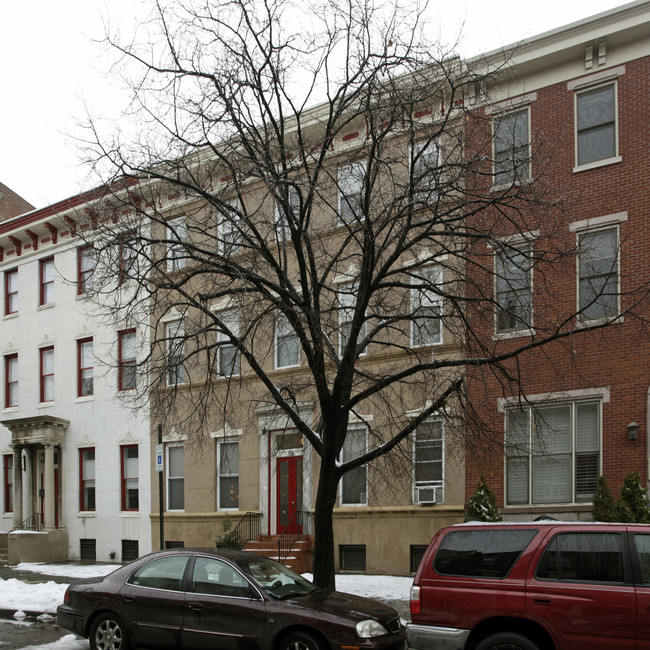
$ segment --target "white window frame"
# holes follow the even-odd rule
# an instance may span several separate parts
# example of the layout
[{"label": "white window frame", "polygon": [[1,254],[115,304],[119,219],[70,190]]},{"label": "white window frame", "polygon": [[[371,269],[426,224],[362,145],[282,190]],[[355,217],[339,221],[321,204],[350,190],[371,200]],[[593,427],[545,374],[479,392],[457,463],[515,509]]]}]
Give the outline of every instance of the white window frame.
[{"label": "white window frame", "polygon": [[[576,88],[574,95],[574,119],[575,165],[574,171],[580,171],[621,161],[619,154],[619,136],[618,85],[617,80],[609,80],[602,83],[595,83],[586,87]],[[580,160],[580,149],[579,110],[579,102],[581,97],[603,90],[611,86],[613,90],[614,127],[613,138],[614,151],[611,156],[591,160],[581,163]]]},{"label": "white window frame", "polygon": [[[184,486],[185,462],[185,446],[181,443],[170,443],[166,445],[166,467],[167,471],[166,484],[166,500],[167,510],[173,512],[185,512],[185,490]],[[171,470],[170,453],[172,449],[178,449],[178,448],[182,449],[183,461],[183,471],[182,475],[171,474]],[[170,488],[172,480],[182,484],[183,493],[183,508],[171,508],[171,490]]]},{"label": "white window frame", "polygon": [[[300,342],[297,334],[293,329],[289,321],[284,314],[280,312],[276,312],[275,319],[274,337],[275,359],[275,368],[280,369],[300,366],[301,357]],[[280,365],[280,359],[279,355],[280,349],[280,344],[295,338],[298,354],[297,362],[284,365]]]},{"label": "white window frame", "polygon": [[[597,479],[602,469],[602,399],[584,399],[584,400],[549,402],[528,406],[515,406],[505,409],[504,422],[505,431],[504,478],[505,491],[504,498],[506,507],[528,507],[556,505],[572,505],[589,503],[590,499],[585,496],[578,498],[578,456],[587,457],[596,455],[596,465],[590,479],[595,490]],[[544,431],[544,426],[550,426],[551,410],[560,411],[564,409],[570,409],[568,444],[561,448],[562,440],[560,431],[556,429],[543,443],[558,446],[556,450],[544,448],[542,443],[536,445],[535,431]],[[588,408],[596,408],[595,423],[598,430],[590,435],[585,434],[582,443],[578,438],[578,410],[582,408],[584,414]],[[520,414],[522,425],[522,439],[517,439],[515,427],[509,424],[509,418],[515,419]],[[570,473],[568,486],[560,480],[567,477],[559,474],[568,459]],[[568,490],[568,498],[551,498],[563,488]],[[525,489],[525,497],[515,498],[514,493],[517,487]],[[511,479],[511,471],[525,476],[525,481]],[[542,480],[536,484],[536,477],[543,477],[545,472],[549,474],[545,485]],[[538,494],[546,492],[546,497],[536,496],[536,489]]]},{"label": "white window frame", "polygon": [[438,187],[440,171],[439,169],[440,161],[440,148],[437,139],[417,140],[411,146],[411,154],[413,189],[413,195],[416,200],[425,203],[433,203],[438,197]]},{"label": "white window frame", "polygon": [[[532,263],[533,245],[531,240],[513,243],[507,242],[501,247],[495,248],[494,267],[494,285],[495,309],[494,330],[496,336],[529,333],[533,327],[534,310],[533,297],[533,267]],[[512,328],[500,328],[499,323],[501,314],[508,312],[501,303],[501,296],[512,294],[517,298],[525,293],[528,297],[529,301],[526,318],[526,322]],[[509,263],[516,256],[523,256],[528,259],[528,268],[526,272],[526,290],[520,290],[512,285],[514,278],[506,276],[506,270],[503,266],[503,261],[506,256]],[[500,283],[507,283],[508,290],[500,289]]]},{"label": "white window frame", "polygon": [[[368,465],[366,464],[344,474],[341,478],[339,496],[339,505],[349,507],[363,507],[368,505]],[[365,486],[363,501],[357,502],[346,502],[344,498],[345,484],[356,473],[363,474]],[[351,436],[352,432],[357,432],[360,437],[363,436],[364,444],[364,449],[362,453],[366,453],[368,449],[368,431],[365,425],[358,423],[351,423],[348,427],[344,444],[340,455],[342,463],[350,460],[346,455],[350,450],[345,448],[348,441],[352,440]]]},{"label": "white window frame", "polygon": [[218,243],[220,253],[227,256],[238,253],[241,246],[241,234],[238,230],[234,222],[241,220],[241,205],[239,199],[236,197],[224,202],[231,214],[231,219],[226,218],[222,211],[226,210],[225,206],[219,214],[218,223],[219,236]]},{"label": "white window frame", "polygon": [[[183,319],[165,322],[166,354],[166,380],[167,386],[185,385],[186,373],[183,361],[184,355],[184,342],[185,332]],[[175,381],[172,381],[172,367],[173,369]]]},{"label": "white window frame", "polygon": [[[339,342],[339,355],[341,358],[349,337],[343,334],[348,331],[354,318],[354,314],[358,295],[358,282],[341,283],[337,291],[337,295],[339,306],[338,312]],[[359,333],[358,341],[362,341],[366,337],[367,329],[367,324],[364,320]],[[366,348],[358,355],[362,356],[366,354]]]},{"label": "white window frame", "polygon": [[[217,501],[219,511],[239,510],[239,479],[240,475],[239,466],[239,437],[226,437],[217,440],[217,484],[218,488]],[[222,483],[221,479],[232,479],[237,478],[237,505],[232,507],[224,507],[222,504]],[[222,471],[222,462],[224,447],[230,445],[236,445],[237,451],[237,464],[236,471],[226,472]]]},{"label": "white window frame", "polygon": [[360,214],[356,215],[354,212],[355,208],[360,208],[363,196],[364,180],[367,168],[366,161],[362,160],[358,160],[345,164],[339,166],[337,174],[338,176],[338,211],[340,224],[351,224],[357,221],[362,221],[364,217]]},{"label": "white window frame", "polygon": [[[217,373],[219,377],[230,377],[239,376],[241,372],[241,361],[240,352],[235,346],[230,343],[229,339],[224,332],[218,330],[217,337],[218,344],[217,353]],[[235,336],[239,337],[239,320],[240,316],[238,308],[237,309],[225,310],[219,314],[220,318]],[[236,366],[236,372],[226,372],[223,366],[223,353],[227,350],[233,350],[234,354],[237,359]]]},{"label": "white window frame", "polygon": [[[429,419],[419,425],[413,433],[412,458],[413,471],[412,475],[413,499],[413,504],[418,504],[417,493],[418,488],[437,488],[443,493],[443,497],[439,502],[444,501],[444,494],[443,490],[445,475],[445,430],[443,418],[438,417]],[[431,461],[419,461],[424,462],[439,463],[441,478],[439,479],[427,481],[417,480],[418,458],[418,435],[421,426],[423,428],[434,425],[440,426],[440,459]]]},{"label": "white window frame", "polygon": [[187,226],[185,217],[181,216],[168,221],[166,226],[168,243],[167,248],[167,271],[171,272],[185,268],[186,264],[184,245],[187,235]]},{"label": "white window frame", "polygon": [[[428,347],[432,345],[439,345],[443,343],[443,298],[437,294],[418,287],[410,287],[410,308],[411,312],[410,325],[410,348]],[[439,322],[438,337],[430,341],[416,340],[418,328],[415,321],[424,319],[416,315],[419,309],[426,310],[436,310],[440,313],[437,318]],[[439,286],[443,283],[443,270],[441,265],[431,264],[412,270],[410,284],[422,284],[426,282],[432,285]],[[425,316],[427,321],[431,320],[432,316]]]},{"label": "white window frame", "polygon": [[[498,187],[508,186],[513,184],[530,182],[531,177],[531,138],[530,105],[523,105],[495,115],[492,120],[493,180],[493,186]],[[502,149],[498,147],[499,137],[499,127],[505,124],[507,120],[514,120],[513,124],[506,133],[513,137],[507,138],[508,146]],[[516,142],[517,132],[516,127],[517,117],[525,113],[526,135],[526,144]],[[525,155],[524,162],[520,161],[517,152],[523,152],[525,148]],[[503,160],[499,159],[500,154],[507,155]],[[509,161],[510,165],[505,164]]]},{"label": "white window frame", "polygon": [[[290,237],[290,229],[288,224],[287,215],[280,202],[276,198],[275,215],[275,226],[276,238],[279,243],[287,241]],[[297,189],[294,185],[287,184],[286,189],[289,206],[294,214],[294,220],[298,218],[300,207],[300,196]],[[284,191],[283,187],[280,191]]]}]

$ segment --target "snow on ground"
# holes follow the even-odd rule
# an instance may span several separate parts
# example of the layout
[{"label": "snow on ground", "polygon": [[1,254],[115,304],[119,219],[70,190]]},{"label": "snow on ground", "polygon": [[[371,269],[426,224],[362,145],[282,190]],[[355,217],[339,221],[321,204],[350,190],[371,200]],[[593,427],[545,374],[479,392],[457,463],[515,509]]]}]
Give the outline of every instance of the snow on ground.
[{"label": "snow on ground", "polygon": [[29,646],[22,649],[23,650],[88,650],[89,646],[88,640],[79,638],[73,634],[69,634],[54,642],[48,644],[35,646]]},{"label": "snow on ground", "polygon": [[14,568],[21,571],[27,571],[39,573],[45,575],[70,577],[75,579],[88,578],[103,576],[121,567],[123,565],[113,564],[84,565],[76,564],[58,564],[36,563],[20,563]]}]

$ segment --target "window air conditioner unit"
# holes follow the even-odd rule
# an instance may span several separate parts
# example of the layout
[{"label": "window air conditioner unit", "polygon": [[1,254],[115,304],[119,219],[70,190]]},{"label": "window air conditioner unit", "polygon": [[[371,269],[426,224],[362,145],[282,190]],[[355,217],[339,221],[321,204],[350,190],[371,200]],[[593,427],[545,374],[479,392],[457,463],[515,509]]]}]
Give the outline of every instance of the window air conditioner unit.
[{"label": "window air conditioner unit", "polygon": [[416,503],[421,505],[434,504],[439,503],[442,499],[442,486],[424,486],[422,487],[416,487],[415,491]]}]

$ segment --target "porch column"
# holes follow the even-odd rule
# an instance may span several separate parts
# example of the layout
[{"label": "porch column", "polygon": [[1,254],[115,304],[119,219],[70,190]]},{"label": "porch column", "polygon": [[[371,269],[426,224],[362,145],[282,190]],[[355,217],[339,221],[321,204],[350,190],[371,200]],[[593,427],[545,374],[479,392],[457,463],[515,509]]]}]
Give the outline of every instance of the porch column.
[{"label": "porch column", "polygon": [[13,450],[13,468],[14,472],[13,483],[13,527],[19,527],[23,520],[23,494],[22,483],[23,479],[22,462],[22,447],[16,445]]},{"label": "porch column", "polygon": [[44,529],[46,530],[55,528],[55,488],[54,465],[54,445],[50,444],[45,444],[45,451],[44,476]]}]

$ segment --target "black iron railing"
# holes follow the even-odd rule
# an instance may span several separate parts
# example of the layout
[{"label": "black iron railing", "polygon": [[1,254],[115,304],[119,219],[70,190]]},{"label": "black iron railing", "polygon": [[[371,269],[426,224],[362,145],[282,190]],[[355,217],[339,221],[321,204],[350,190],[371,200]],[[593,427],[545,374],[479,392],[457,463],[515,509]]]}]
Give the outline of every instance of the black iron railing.
[{"label": "black iron railing", "polygon": [[295,511],[289,521],[280,534],[278,540],[278,557],[280,562],[284,563],[289,556],[295,543],[303,537],[311,534],[311,513],[307,511]]},{"label": "black iron railing", "polygon": [[42,529],[42,513],[35,513],[23,521],[17,526],[12,529],[12,531],[19,530],[40,532]]},{"label": "black iron railing", "polygon": [[257,512],[247,512],[225,538],[217,542],[217,547],[223,548],[240,549],[249,541],[259,539],[260,533],[260,527],[261,513]]}]

